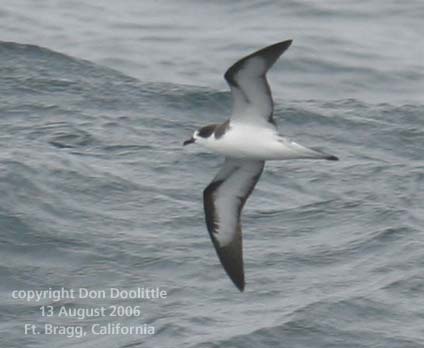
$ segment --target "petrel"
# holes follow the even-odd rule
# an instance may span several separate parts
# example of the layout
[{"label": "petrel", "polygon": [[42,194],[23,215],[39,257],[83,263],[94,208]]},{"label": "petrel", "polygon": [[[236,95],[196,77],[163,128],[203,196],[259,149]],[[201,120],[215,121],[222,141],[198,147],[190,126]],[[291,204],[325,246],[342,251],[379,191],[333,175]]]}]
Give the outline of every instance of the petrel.
[{"label": "petrel", "polygon": [[222,124],[211,124],[196,130],[191,138],[185,141],[183,145],[197,143],[217,153],[225,156],[224,164],[215,177],[203,192],[203,199],[206,225],[212,241],[220,261],[227,274],[239,290],[243,292],[245,285],[242,245],[242,231],[240,218],[243,207],[262,173],[266,160],[311,159],[338,160],[336,156],[303,146],[279,134],[273,116],[273,101],[271,91],[266,78],[266,73],[291,44],[293,40],[287,40],[263,48],[239,60],[228,69],[224,76],[231,89],[233,108],[231,118]]}]

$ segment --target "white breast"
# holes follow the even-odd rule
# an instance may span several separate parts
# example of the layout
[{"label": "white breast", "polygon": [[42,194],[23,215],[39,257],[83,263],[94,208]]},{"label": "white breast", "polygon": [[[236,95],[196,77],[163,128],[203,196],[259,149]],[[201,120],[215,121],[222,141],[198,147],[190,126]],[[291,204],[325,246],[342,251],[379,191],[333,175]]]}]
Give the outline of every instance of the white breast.
[{"label": "white breast", "polygon": [[244,159],[265,160],[278,160],[302,158],[322,158],[323,154],[312,149],[305,147],[279,135],[273,127],[259,127],[255,125],[246,124],[231,122],[229,128],[222,137],[217,138],[213,135],[206,139],[198,139],[198,143],[215,152],[223,155],[229,157]]},{"label": "white breast", "polygon": [[282,144],[278,142],[278,134],[271,128],[259,127],[246,124],[238,124],[232,122],[224,135],[218,139],[213,135],[199,143],[213,151],[228,157],[251,159],[270,159],[278,153],[281,155],[283,148]]}]

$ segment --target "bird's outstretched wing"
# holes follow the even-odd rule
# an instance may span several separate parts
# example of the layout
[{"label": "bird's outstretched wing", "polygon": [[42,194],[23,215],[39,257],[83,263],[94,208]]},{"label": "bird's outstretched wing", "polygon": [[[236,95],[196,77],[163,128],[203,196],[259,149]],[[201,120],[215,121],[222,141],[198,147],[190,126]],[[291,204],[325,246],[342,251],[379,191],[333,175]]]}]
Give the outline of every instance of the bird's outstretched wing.
[{"label": "bird's outstretched wing", "polygon": [[288,40],[283,42],[277,43],[257,51],[241,59],[231,66],[226,72],[224,76],[230,86],[233,100],[233,113],[231,117],[232,120],[241,120],[245,123],[249,122],[254,123],[261,123],[268,122],[274,125],[273,114],[273,103],[271,91],[268,83],[266,79],[266,73],[272,66],[280,56],[291,44],[293,40]]},{"label": "bird's outstretched wing", "polygon": [[204,205],[206,224],[213,243],[220,261],[228,275],[241,292],[245,284],[244,277],[242,247],[242,235],[240,219],[241,212],[246,201],[253,190],[264,168],[264,161],[250,160],[240,160],[231,158],[227,158],[223,166],[211,183],[206,188],[203,193]]}]

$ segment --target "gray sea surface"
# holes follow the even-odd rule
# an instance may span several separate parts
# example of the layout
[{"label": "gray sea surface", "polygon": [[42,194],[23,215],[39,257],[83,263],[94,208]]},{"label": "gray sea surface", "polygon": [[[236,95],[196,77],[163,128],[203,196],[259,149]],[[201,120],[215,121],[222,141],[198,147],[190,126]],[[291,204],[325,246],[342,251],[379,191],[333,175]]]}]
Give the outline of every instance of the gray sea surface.
[{"label": "gray sea surface", "polygon": [[[185,347],[196,348],[319,347],[424,347],[424,23],[423,1],[219,1],[5,0],[0,3],[0,302],[0,347]],[[201,193],[219,169],[224,159],[195,146],[183,148],[181,143],[199,126],[226,120],[231,112],[231,97],[222,75],[233,62],[257,49],[285,39],[295,40],[268,75],[275,99],[275,117],[281,133],[304,145],[314,146],[339,157],[340,162],[300,161],[270,161],[245,208],[243,218],[246,289],[242,294],[233,286],[219,263],[205,227]],[[166,299],[84,298],[32,301],[13,298],[14,289],[23,291],[55,289],[128,290],[146,287],[166,290]],[[147,325],[155,328],[155,334],[92,334],[93,324]],[[130,307],[130,313],[84,318],[57,314],[63,309],[111,307]],[[46,324],[84,328],[88,334],[81,337],[46,332]],[[40,335],[25,332],[26,325],[35,325]],[[43,315],[41,307],[53,307],[54,316]],[[133,312],[140,305],[142,315]]]}]

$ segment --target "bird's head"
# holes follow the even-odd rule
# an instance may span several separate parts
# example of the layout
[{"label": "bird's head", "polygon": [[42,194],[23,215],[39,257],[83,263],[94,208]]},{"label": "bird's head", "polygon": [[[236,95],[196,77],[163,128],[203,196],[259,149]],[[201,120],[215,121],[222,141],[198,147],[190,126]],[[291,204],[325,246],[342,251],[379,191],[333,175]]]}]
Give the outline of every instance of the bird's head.
[{"label": "bird's head", "polygon": [[188,145],[194,143],[201,143],[207,140],[213,133],[217,125],[216,124],[212,124],[198,129],[193,133],[192,137],[183,142],[183,146]]},{"label": "bird's head", "polygon": [[198,138],[198,130],[197,130],[193,133],[192,137],[184,141],[183,144],[184,146],[195,143]]}]

